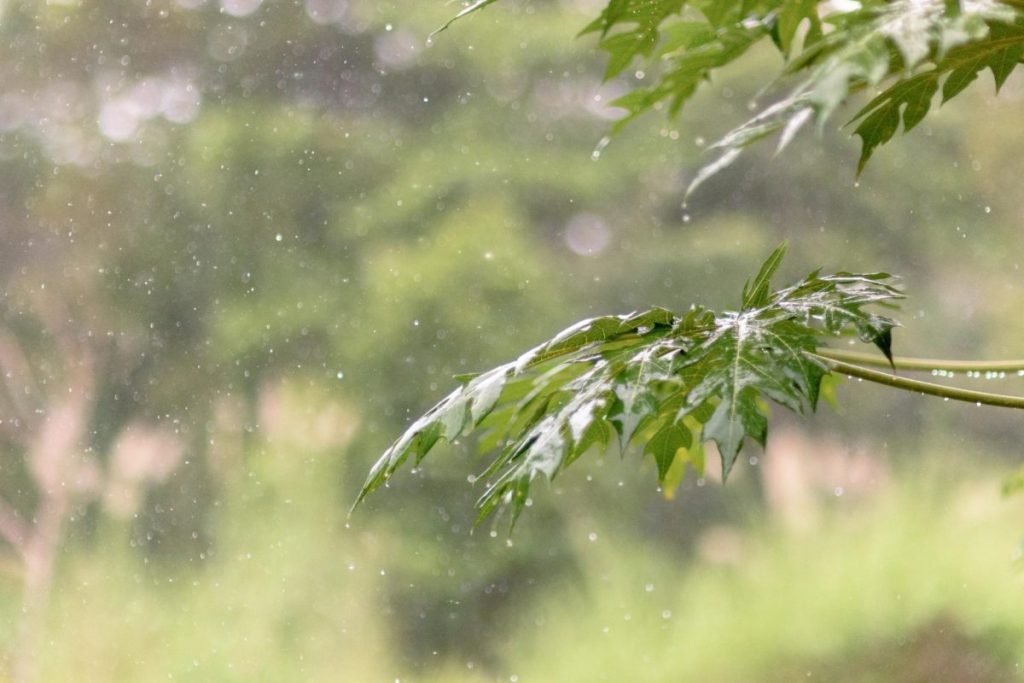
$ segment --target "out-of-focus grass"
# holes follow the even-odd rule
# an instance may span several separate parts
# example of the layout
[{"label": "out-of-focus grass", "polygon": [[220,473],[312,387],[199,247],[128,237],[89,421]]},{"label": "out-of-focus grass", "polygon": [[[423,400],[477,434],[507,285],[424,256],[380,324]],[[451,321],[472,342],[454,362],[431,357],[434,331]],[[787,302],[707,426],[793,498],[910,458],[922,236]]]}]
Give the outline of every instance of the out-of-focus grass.
[{"label": "out-of-focus grass", "polygon": [[768,524],[752,530],[718,530],[716,542],[724,562],[703,561],[691,568],[669,566],[655,548],[640,548],[621,538],[594,544],[584,583],[556,589],[524,621],[521,637],[510,640],[509,659],[530,652],[521,667],[522,680],[655,681],[968,681],[1019,680],[1020,653],[1024,652],[1024,573],[1012,560],[1024,522],[1022,503],[999,498],[997,479],[970,480],[951,488],[957,474],[945,474],[945,486],[903,482],[856,508],[835,506],[812,530],[795,531]]},{"label": "out-of-focus grass", "polygon": [[374,555],[372,540],[345,528],[343,511],[333,490],[336,468],[329,459],[270,452],[253,455],[225,485],[213,549],[170,567],[145,563],[131,550],[124,530],[105,530],[106,542],[69,558],[58,586],[47,651],[43,660],[44,680],[53,681],[273,681],[394,680],[398,672],[387,647],[386,626],[368,564]]},{"label": "out-of-focus grass", "polygon": [[[576,579],[519,606],[514,624],[479,624],[495,642],[504,642],[504,661],[485,671],[440,652],[428,662],[412,661],[402,650],[395,624],[406,618],[387,603],[385,586],[404,561],[395,544],[363,519],[349,527],[337,498],[338,459],[267,451],[254,455],[225,482],[212,555],[185,559],[173,566],[140,560],[124,529],[106,528],[94,548],[67,555],[58,581],[42,665],[44,681],[573,681],[713,681],[717,682],[819,680],[858,683],[881,681],[1017,681],[1018,653],[1024,651],[1024,574],[1012,558],[1024,526],[1024,501],[1000,499],[996,478],[946,472],[942,485],[904,478],[865,502],[829,505],[814,525],[796,531],[763,516],[743,527],[712,528],[693,564],[671,560],[665,551],[598,529],[595,541],[579,533],[581,567]],[[10,598],[0,607],[4,624],[14,624],[16,603]]]}]

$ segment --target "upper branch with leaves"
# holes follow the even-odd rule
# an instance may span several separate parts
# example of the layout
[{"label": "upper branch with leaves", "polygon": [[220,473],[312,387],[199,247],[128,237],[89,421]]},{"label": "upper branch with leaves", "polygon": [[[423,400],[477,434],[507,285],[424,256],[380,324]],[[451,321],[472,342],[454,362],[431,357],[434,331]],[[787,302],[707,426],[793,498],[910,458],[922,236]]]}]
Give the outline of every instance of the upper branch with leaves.
[{"label": "upper branch with leaves", "polygon": [[[674,116],[714,72],[739,60],[758,44],[769,43],[781,54],[776,101],[711,145],[719,156],[697,173],[688,192],[734,161],[746,147],[775,134],[781,150],[812,120],[820,131],[850,96],[865,90],[875,96],[848,120],[863,143],[857,170],[861,171],[878,146],[891,140],[901,127],[907,133],[925,118],[939,92],[943,103],[959,94],[988,69],[998,90],[1024,57],[1024,0],[611,0],[581,34],[597,34],[600,48],[609,54],[605,78],[614,78],[635,63],[649,64],[650,85],[636,88],[611,104],[625,109],[627,115],[615,124],[613,133],[639,115],[655,108]],[[477,11],[497,0],[483,0],[470,4],[458,17]]]}]

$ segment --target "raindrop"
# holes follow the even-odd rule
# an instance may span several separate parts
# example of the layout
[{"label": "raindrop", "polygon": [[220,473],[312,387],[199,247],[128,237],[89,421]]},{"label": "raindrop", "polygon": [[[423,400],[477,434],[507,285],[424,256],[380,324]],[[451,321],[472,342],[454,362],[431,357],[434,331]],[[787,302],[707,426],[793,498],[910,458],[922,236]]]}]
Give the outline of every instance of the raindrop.
[{"label": "raindrop", "polygon": [[305,7],[307,16],[316,24],[325,25],[337,22],[344,18],[347,10],[347,0],[306,0]]},{"label": "raindrop", "polygon": [[592,542],[596,541],[598,537],[597,533],[593,532],[592,532],[588,534],[588,540]]},{"label": "raindrop", "polygon": [[644,587],[645,592],[649,593],[654,591],[655,587],[653,583],[646,583]]},{"label": "raindrop", "polygon": [[591,159],[595,161],[599,160],[603,150],[610,144],[611,138],[608,136],[604,136],[597,144],[594,149],[591,155]]},{"label": "raindrop", "polygon": [[395,29],[389,24],[386,28],[386,34],[379,36],[374,46],[376,56],[386,65],[398,69],[406,68],[412,64],[418,54],[419,50],[415,36],[407,30]]},{"label": "raindrop", "polygon": [[662,618],[666,620],[671,619],[672,615],[671,611],[667,609],[664,609],[661,614]]},{"label": "raindrop", "polygon": [[336,378],[340,380],[344,378],[344,372],[340,370],[336,372]]},{"label": "raindrop", "polygon": [[235,17],[242,17],[247,16],[255,12],[262,5],[262,0],[222,0],[221,5],[224,12]]},{"label": "raindrop", "polygon": [[229,24],[218,27],[210,33],[207,40],[207,52],[215,60],[225,62],[233,61],[241,56],[249,43],[249,34],[243,26],[235,24]]},{"label": "raindrop", "polygon": [[98,125],[102,133],[111,140],[117,142],[123,142],[129,140],[135,133],[139,124],[139,119],[131,102],[124,100],[116,100],[103,104],[99,116]]},{"label": "raindrop", "polygon": [[275,236],[275,241],[280,242],[283,240],[283,236],[281,233],[277,233]]},{"label": "raindrop", "polygon": [[566,225],[564,238],[567,245],[574,253],[585,256],[599,254],[608,246],[611,238],[611,232],[604,220],[601,216],[589,213],[580,213],[573,216]]}]

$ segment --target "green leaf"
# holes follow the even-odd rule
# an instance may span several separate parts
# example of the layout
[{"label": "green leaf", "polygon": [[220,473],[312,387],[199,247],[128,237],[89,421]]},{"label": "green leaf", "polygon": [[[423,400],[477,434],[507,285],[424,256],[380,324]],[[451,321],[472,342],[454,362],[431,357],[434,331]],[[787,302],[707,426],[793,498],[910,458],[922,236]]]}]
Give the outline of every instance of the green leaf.
[{"label": "green leaf", "polygon": [[659,41],[659,27],[669,16],[680,13],[685,0],[611,0],[598,18],[584,29],[582,33],[597,32],[601,34],[600,48],[610,54],[605,79],[613,77],[629,66],[637,56],[649,56]]},{"label": "green leaf", "polygon": [[807,40],[812,42],[821,35],[821,21],[818,15],[818,0],[787,0],[778,11],[777,30],[779,49],[788,56],[793,45],[793,40],[801,23],[806,21],[809,25]]},{"label": "green leaf", "polygon": [[[942,78],[944,101],[961,93],[984,68],[992,70],[998,90],[1020,62],[1024,50],[1019,3],[989,0],[961,3],[942,0],[895,0],[888,2],[868,2],[844,11],[815,0],[784,0],[741,2],[693,0],[680,8],[673,2],[610,2],[602,20],[587,28],[604,32],[601,46],[609,52],[608,77],[618,73],[640,55],[653,58],[654,79],[613,102],[628,114],[613,127],[613,134],[638,115],[660,105],[672,116],[714,72],[740,59],[752,46],[769,37],[788,60],[781,75],[802,76],[788,94],[711,146],[719,155],[696,172],[688,193],[735,161],[745,148],[781,130],[780,149],[784,148],[809,119],[815,118],[820,132],[829,118],[851,95],[868,88],[881,87],[881,93],[853,119],[860,122],[855,133],[863,139],[858,174],[878,146],[892,139],[901,127],[908,133],[927,115]],[[615,33],[613,28],[627,24],[634,27],[630,33]],[[801,25],[808,27],[801,42],[797,40]],[[700,11],[700,15],[685,11],[686,5]]]},{"label": "green leaf", "polygon": [[[821,0],[609,0],[599,15],[580,34],[598,33],[598,47],[608,54],[605,79],[616,77],[638,59],[649,60],[649,79],[612,103],[627,113],[612,126],[613,135],[642,113],[657,107],[674,116],[712,74],[740,60],[752,47],[769,38],[787,60],[779,75],[797,81],[785,95],[711,146],[719,154],[696,173],[687,193],[734,162],[749,145],[780,132],[780,151],[812,117],[820,133],[836,110],[854,94],[869,89],[882,90],[853,120],[859,122],[854,134],[863,138],[857,173],[861,172],[876,148],[892,139],[901,127],[907,133],[929,113],[932,99],[942,82],[943,101],[949,101],[976,80],[980,70],[991,69],[998,90],[1024,57],[1024,9],[1018,0],[972,0],[966,3],[943,0],[870,0],[845,7]],[[492,3],[497,0],[475,0],[441,28]]]},{"label": "green leaf", "polygon": [[993,25],[991,32],[991,41],[999,46],[985,63],[993,74],[997,93],[1009,76],[1020,63],[1024,57],[1024,36],[1019,35],[1024,31],[1019,25]]},{"label": "green leaf", "polygon": [[653,456],[657,465],[659,482],[664,482],[670,468],[676,459],[677,450],[690,448],[692,441],[692,436],[688,428],[681,421],[674,421],[660,428],[645,446],[645,452]]},{"label": "green leaf", "polygon": [[889,303],[902,297],[887,274],[812,273],[791,286],[772,292],[770,282],[786,251],[783,244],[769,256],[743,290],[741,310],[716,313],[695,305],[680,316],[660,308],[617,316],[604,316],[581,321],[511,362],[471,378],[409,427],[372,468],[356,503],[385,482],[410,458],[419,463],[441,440],[450,442],[473,431],[485,432],[478,445],[494,455],[480,478],[490,482],[478,502],[481,520],[505,506],[515,521],[522,511],[534,481],[553,478],[593,447],[607,448],[614,430],[623,451],[636,442],[654,458],[665,491],[674,490],[687,463],[703,473],[702,441],[714,440],[722,456],[723,474],[727,476],[747,438],[764,445],[767,431],[767,400],[804,414],[815,409],[827,368],[811,355],[826,337],[854,334],[888,352],[894,321],[866,310],[869,305]]},{"label": "green leaf", "polygon": [[765,261],[752,282],[748,282],[743,288],[742,303],[742,308],[756,308],[764,305],[769,302],[770,282],[771,278],[777,270],[786,253],[787,245],[783,242]]},{"label": "green leaf", "polygon": [[692,467],[699,476],[703,476],[704,470],[704,449],[701,441],[697,440],[689,447],[678,450],[672,462],[661,483],[663,497],[667,500],[673,500],[677,489],[685,477],[687,466]]},{"label": "green leaf", "polygon": [[471,418],[475,426],[479,424],[483,418],[487,416],[497,402],[506,382],[506,373],[500,371],[488,373],[479,377],[475,382],[475,390],[470,403]]},{"label": "green leaf", "polygon": [[732,469],[745,437],[751,437],[763,446],[767,435],[767,420],[756,404],[757,391],[743,382],[738,376],[734,376],[734,380],[728,387],[722,400],[709,421],[704,427],[704,438],[716,441],[722,460],[722,476],[725,481]]},{"label": "green leaf", "polygon": [[931,106],[931,101],[938,89],[938,79],[932,71],[900,82],[887,90],[870,102],[853,119],[862,119],[854,133],[862,138],[862,149],[857,169],[858,175],[863,169],[876,147],[890,140],[898,130],[901,120],[905,132],[909,132],[925,117]]},{"label": "green leaf", "polygon": [[631,440],[644,420],[650,418],[660,402],[658,393],[663,393],[663,386],[673,386],[674,380],[671,370],[671,359],[659,357],[667,351],[660,345],[654,345],[645,349],[636,355],[615,378],[613,385],[614,398],[609,418],[619,435],[620,445],[624,448]]}]

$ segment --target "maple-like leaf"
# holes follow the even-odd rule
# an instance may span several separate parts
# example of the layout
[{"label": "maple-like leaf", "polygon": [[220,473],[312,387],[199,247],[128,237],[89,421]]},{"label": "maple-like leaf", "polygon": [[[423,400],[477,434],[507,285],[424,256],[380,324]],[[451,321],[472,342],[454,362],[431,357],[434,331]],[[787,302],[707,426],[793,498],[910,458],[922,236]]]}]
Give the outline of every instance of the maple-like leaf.
[{"label": "maple-like leaf", "polygon": [[[605,78],[614,78],[640,60],[649,76],[612,104],[625,109],[625,116],[614,125],[612,133],[650,109],[663,109],[671,116],[680,110],[699,87],[719,70],[743,58],[756,44],[771,41],[783,57],[778,80],[791,82],[787,93],[709,147],[718,155],[696,173],[687,193],[735,161],[746,147],[775,134],[781,150],[812,120],[820,132],[841,105],[856,93],[876,91],[875,96],[854,118],[854,134],[863,139],[858,174],[879,145],[886,143],[901,129],[911,131],[930,111],[933,97],[941,91],[943,103],[960,93],[987,70],[992,73],[997,91],[1024,57],[1024,0],[864,0],[852,4],[820,0],[608,0],[597,18],[580,33],[598,35],[598,45],[608,56]],[[457,15],[464,16],[497,0],[476,0]]]},{"label": "maple-like leaf", "polygon": [[660,308],[625,315],[600,317],[581,321],[509,363],[471,378],[411,425],[374,465],[356,503],[384,483],[409,459],[418,464],[442,439],[450,442],[473,431],[483,432],[479,446],[494,457],[481,476],[489,483],[478,502],[480,520],[502,505],[511,507],[513,522],[522,510],[537,477],[551,479],[591,448],[606,448],[615,435],[623,453],[635,443],[654,458],[660,483],[677,485],[686,464],[703,471],[703,442],[714,440],[722,457],[723,477],[727,476],[747,438],[764,445],[767,429],[765,407],[769,400],[801,413],[814,411],[827,366],[813,355],[825,337],[854,333],[878,346],[888,357],[894,321],[864,309],[871,304],[886,304],[902,297],[888,274],[812,273],[792,286],[774,292],[770,284],[786,250],[784,246],[774,251],[743,290],[740,310],[719,314],[696,305],[680,316]]},{"label": "maple-like leaf", "polygon": [[[834,113],[852,94],[880,87],[881,91],[852,120],[858,124],[853,133],[862,138],[862,150],[857,168],[858,175],[879,145],[889,142],[901,127],[907,133],[925,118],[942,81],[943,103],[963,91],[984,68],[992,70],[997,91],[1020,62],[1024,51],[1024,30],[1019,3],[996,0],[967,0],[955,4],[939,0],[898,0],[884,3],[866,2],[852,11],[826,14],[821,2],[816,10],[827,31],[812,26],[799,53],[791,55],[783,74],[799,80],[790,93],[732,131],[710,147],[720,155],[698,172],[688,189],[689,194],[710,177],[736,160],[744,149],[772,135],[779,134],[779,149],[786,147],[809,121],[816,121],[819,132]],[[627,117],[635,116],[637,112],[629,110]]]}]

